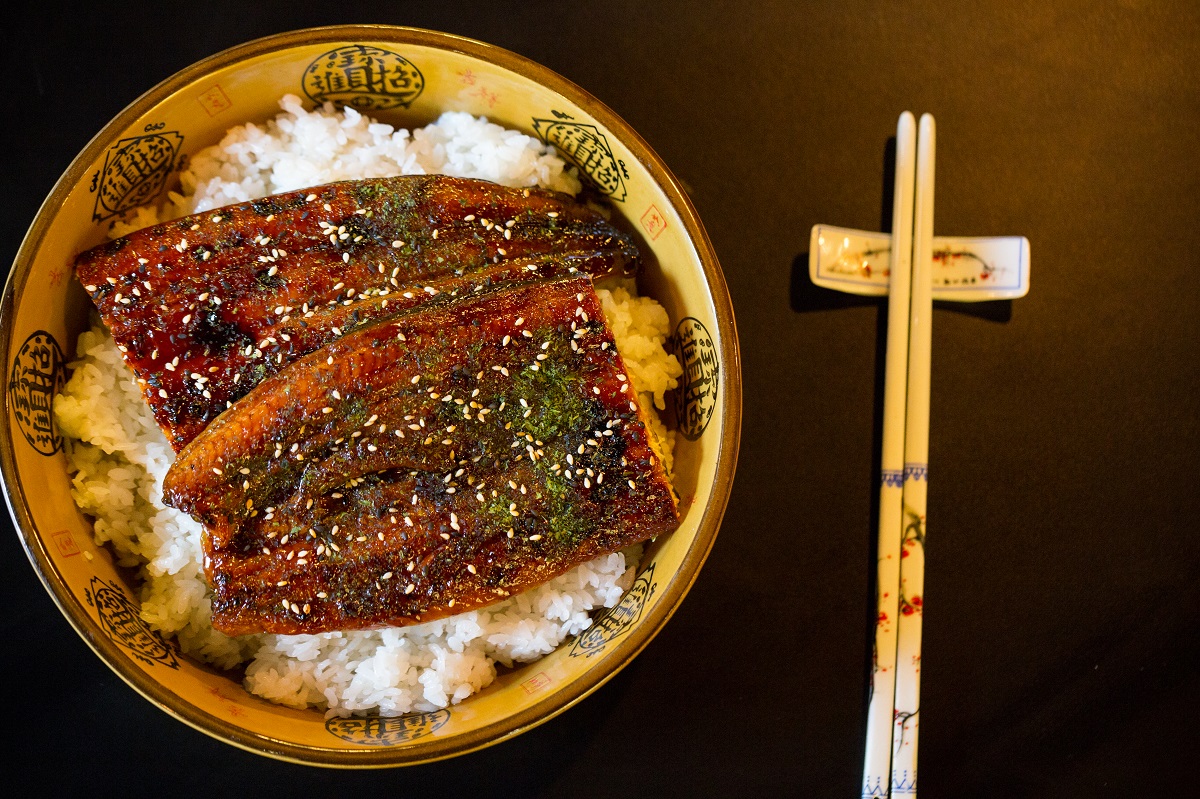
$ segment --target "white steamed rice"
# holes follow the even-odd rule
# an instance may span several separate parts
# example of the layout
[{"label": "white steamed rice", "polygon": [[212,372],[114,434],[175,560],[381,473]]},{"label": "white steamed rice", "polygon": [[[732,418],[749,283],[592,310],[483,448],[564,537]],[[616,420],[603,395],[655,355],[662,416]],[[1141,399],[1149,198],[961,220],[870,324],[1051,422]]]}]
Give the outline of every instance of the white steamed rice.
[{"label": "white steamed rice", "polygon": [[[592,610],[613,606],[632,583],[641,547],[601,556],[548,583],[492,606],[412,627],[305,635],[258,635],[230,638],[212,629],[210,597],[202,569],[201,526],[190,517],[163,504],[162,482],[174,456],[107,330],[94,315],[92,329],[80,335],[71,379],[53,405],[58,425],[67,438],[75,501],[93,519],[96,542],[109,545],[120,563],[139,570],[143,619],[166,636],[175,638],[184,652],[225,669],[245,664],[244,686],[253,693],[291,707],[321,707],[330,715],[370,712],[391,715],[441,708],[459,702],[492,682],[497,667],[536,660],[590,625]],[[163,206],[138,209],[111,229],[114,236],[171,218],[335,180],[423,173],[483,178],[511,186],[541,186],[575,194],[580,180],[553,149],[532,138],[465,113],[446,113],[426,128],[399,130],[348,109],[320,108],[307,112],[295,96],[281,99],[282,112],[266,124],[233,127],[218,145],[197,153],[181,178],[182,193],[171,193]],[[599,291],[605,312],[643,406],[664,409],[664,392],[676,387],[681,365],[663,349],[669,326],[666,310],[650,298],[638,297],[629,282],[618,282]],[[671,470],[674,435],[650,412],[654,446]]]}]

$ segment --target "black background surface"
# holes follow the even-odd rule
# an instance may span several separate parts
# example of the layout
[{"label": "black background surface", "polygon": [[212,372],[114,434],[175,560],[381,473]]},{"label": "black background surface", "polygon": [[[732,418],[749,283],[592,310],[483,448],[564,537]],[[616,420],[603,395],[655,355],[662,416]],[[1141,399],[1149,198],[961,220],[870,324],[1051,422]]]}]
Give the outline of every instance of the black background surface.
[{"label": "black background surface", "polygon": [[587,89],[637,129],[687,187],[717,251],[732,295],[743,350],[744,412],[739,468],[723,528],[692,592],[652,644],[611,682],[565,714],[502,745],[440,763],[378,772],[339,772],[279,763],[217,742],[166,715],[123,684],[78,638],[37,581],[6,513],[0,538],[3,715],[8,732],[0,781],[10,795],[113,796],[395,795],[400,796],[858,796],[864,732],[884,317],[881,303],[819,294],[806,281],[808,233],[816,222],[877,230],[888,220],[886,149],[900,111],[931,112],[938,121],[936,232],[944,235],[1027,235],[1032,245],[1032,288],[1027,298],[977,309],[939,306],[933,317],[931,473],[920,767],[923,796],[1161,796],[1188,792],[1196,783],[1200,598],[1197,481],[1200,264],[1200,77],[1200,6],[1186,2],[766,2],[446,3],[443,2],[23,4],[0,22],[6,101],[0,164],[0,262],[9,266],[39,205],[78,151],[117,112],[170,74],[224,48],[276,32],[332,23],[396,23],[463,34],[530,57]]}]

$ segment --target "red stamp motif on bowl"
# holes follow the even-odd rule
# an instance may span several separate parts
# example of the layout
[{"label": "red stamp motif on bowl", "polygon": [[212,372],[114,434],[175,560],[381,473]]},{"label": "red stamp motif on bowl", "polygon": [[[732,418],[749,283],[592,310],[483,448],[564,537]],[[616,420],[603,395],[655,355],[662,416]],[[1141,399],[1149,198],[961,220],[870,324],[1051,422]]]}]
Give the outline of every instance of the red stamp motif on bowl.
[{"label": "red stamp motif on bowl", "polygon": [[641,223],[647,234],[651,240],[655,240],[663,231],[667,226],[667,221],[656,206],[651,204],[641,218]]},{"label": "red stamp motif on bowl", "polygon": [[218,84],[214,86],[202,94],[197,98],[198,102],[202,105],[210,117],[216,116],[232,107],[233,103]]},{"label": "red stamp motif on bowl", "polygon": [[527,694],[533,694],[547,687],[551,684],[551,679],[543,672],[538,672],[537,674],[521,683],[521,686]]},{"label": "red stamp motif on bowl", "polygon": [[64,557],[71,557],[81,553],[80,549],[68,530],[62,530],[52,534],[51,537],[55,544],[60,554]]},{"label": "red stamp motif on bowl", "polygon": [[245,715],[245,711],[232,699],[226,696],[216,687],[209,687],[208,692],[222,702],[225,711],[233,718],[238,718]]},{"label": "red stamp motif on bowl", "polygon": [[483,87],[479,87],[473,94],[477,96],[487,104],[489,108],[493,108],[499,99],[499,95]]}]

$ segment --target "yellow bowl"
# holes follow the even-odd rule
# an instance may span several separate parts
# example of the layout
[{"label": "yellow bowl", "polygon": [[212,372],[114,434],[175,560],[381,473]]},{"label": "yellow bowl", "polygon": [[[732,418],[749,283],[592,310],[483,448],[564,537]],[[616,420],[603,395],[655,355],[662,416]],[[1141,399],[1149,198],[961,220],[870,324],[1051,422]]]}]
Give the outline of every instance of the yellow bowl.
[{"label": "yellow bowl", "polygon": [[[713,544],[731,490],[739,439],[741,399],[739,352],[731,304],[717,260],[693,207],[668,169],[636,133],[603,104],[557,74],[516,54],[479,42],[437,32],[390,26],[337,26],[301,30],[253,41],[205,59],[156,86],[119,114],[77,156],[41,207],[15,260],[0,306],[0,330],[10,370],[0,462],[7,501],[31,562],[54,601],[87,644],[127,683],[157,706],[200,731],[238,747],[282,760],[334,767],[384,767],[431,761],[471,751],[511,737],[558,714],[603,684],[645,647],[683,600]],[[89,301],[70,270],[74,254],[104,241],[107,222],[124,210],[154,201],[175,185],[182,158],[218,141],[229,127],[274,117],[283,94],[296,94],[312,105],[331,99],[398,126],[426,125],[444,110],[468,111],[554,144],[611,202],[638,236],[649,265],[639,290],[665,305],[674,328],[673,345],[686,370],[675,399],[675,483],[682,500],[683,525],[646,549],[634,587],[586,631],[536,662],[501,672],[494,684],[449,709],[389,718],[326,719],[321,711],[289,709],[246,693],[237,677],[189,658],[141,620],[134,582],[93,539],[91,523],[74,505],[62,438],[53,422],[52,401],[64,382],[78,335],[87,327]]]}]

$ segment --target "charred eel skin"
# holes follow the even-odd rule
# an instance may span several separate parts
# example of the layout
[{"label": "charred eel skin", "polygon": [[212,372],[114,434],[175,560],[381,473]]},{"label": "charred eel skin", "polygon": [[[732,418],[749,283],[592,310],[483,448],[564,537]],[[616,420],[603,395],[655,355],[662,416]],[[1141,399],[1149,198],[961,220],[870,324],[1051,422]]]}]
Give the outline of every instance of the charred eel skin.
[{"label": "charred eel skin", "polygon": [[567,195],[534,188],[510,188],[486,181],[434,175],[343,181],[233,205],[152,226],[84,252],[75,259],[76,272],[135,375],[160,427],[177,453],[226,408],[264,378],[359,325],[420,304],[442,293],[460,294],[520,277],[534,280],[579,272],[598,276],[635,273],[641,267],[636,245],[593,208]]},{"label": "charred eel skin", "polygon": [[675,497],[661,462],[653,452],[642,414],[589,277],[570,277],[546,281],[510,283],[463,298],[437,298],[419,309],[359,328],[267,378],[180,451],[163,484],[168,502],[204,523],[205,571],[213,590],[213,627],[228,634],[303,633],[409,625],[477,608],[532,587],[594,557],[670,531],[680,523]]}]

